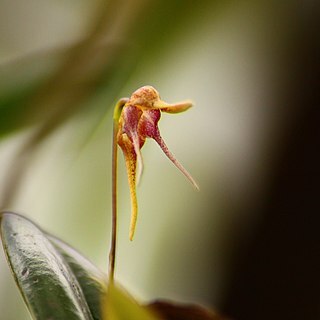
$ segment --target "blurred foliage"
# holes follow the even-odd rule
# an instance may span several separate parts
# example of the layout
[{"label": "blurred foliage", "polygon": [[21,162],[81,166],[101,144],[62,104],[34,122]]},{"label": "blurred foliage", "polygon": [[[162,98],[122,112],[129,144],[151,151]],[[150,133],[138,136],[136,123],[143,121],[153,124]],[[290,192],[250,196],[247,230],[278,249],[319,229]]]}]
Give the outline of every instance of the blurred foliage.
[{"label": "blurred foliage", "polygon": [[113,285],[108,286],[108,292],[104,300],[104,319],[116,320],[129,319],[154,320],[161,319],[149,309],[141,307],[134,299],[120,289]]}]

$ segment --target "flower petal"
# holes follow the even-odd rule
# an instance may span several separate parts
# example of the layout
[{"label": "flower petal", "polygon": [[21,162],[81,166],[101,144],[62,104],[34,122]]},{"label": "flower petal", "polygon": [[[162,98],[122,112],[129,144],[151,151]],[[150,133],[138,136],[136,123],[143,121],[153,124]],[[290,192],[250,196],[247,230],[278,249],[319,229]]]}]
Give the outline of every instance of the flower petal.
[{"label": "flower petal", "polygon": [[141,176],[143,171],[143,161],[140,150],[144,143],[145,139],[138,135],[138,125],[143,112],[143,111],[135,106],[131,105],[126,105],[123,109],[120,121],[122,125],[122,132],[127,134],[133,144],[134,150],[137,157],[138,163],[138,170],[137,181],[139,182]]}]

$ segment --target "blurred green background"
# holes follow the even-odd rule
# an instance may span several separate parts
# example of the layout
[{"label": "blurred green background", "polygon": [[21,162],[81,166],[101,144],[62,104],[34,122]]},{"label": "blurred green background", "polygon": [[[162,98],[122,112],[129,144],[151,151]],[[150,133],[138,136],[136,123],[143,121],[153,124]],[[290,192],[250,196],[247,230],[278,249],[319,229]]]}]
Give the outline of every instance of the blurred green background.
[{"label": "blurred green background", "polygon": [[[310,260],[316,251],[307,251],[320,239],[310,238],[305,244],[302,236],[298,247],[293,244],[300,222],[291,225],[296,206],[279,208],[277,195],[286,193],[297,180],[291,176],[303,172],[295,165],[287,166],[289,160],[300,154],[314,159],[314,154],[299,151],[287,152],[300,136],[302,146],[317,134],[306,134],[314,105],[313,78],[316,73],[314,52],[310,46],[318,43],[313,34],[317,29],[318,6],[312,0],[301,4],[289,1],[188,1],[134,0],[130,1],[0,0],[0,7],[0,192],[1,208],[25,214],[51,233],[71,244],[106,271],[110,237],[111,205],[111,155],[112,109],[117,99],[130,94],[142,85],[152,85],[159,91],[163,100],[172,102],[191,98],[196,106],[182,115],[163,115],[159,126],[163,137],[172,151],[199,183],[201,191],[197,193],[165,157],[153,141],[148,142],[143,149],[145,172],[138,189],[139,215],[135,239],[130,243],[128,236],[130,213],[129,195],[122,154],[119,165],[119,231],[116,279],[143,303],[159,297],[185,302],[195,302],[222,310],[236,319],[270,319],[270,315],[277,314],[274,319],[302,319],[301,315],[319,313],[316,300],[310,298],[320,283],[314,278],[304,281],[306,275],[319,265],[317,260]],[[30,319],[0,249],[0,308],[1,320]],[[307,266],[296,269],[288,279],[284,276],[296,261],[303,261]],[[300,180],[300,191],[294,188],[290,197],[303,196],[305,180]],[[288,181],[286,171],[293,182],[277,190],[278,182]],[[300,232],[308,234],[315,221],[311,220]],[[291,243],[297,250],[287,253]],[[278,223],[265,226],[268,220]],[[305,99],[304,93],[310,93],[310,99]]]}]

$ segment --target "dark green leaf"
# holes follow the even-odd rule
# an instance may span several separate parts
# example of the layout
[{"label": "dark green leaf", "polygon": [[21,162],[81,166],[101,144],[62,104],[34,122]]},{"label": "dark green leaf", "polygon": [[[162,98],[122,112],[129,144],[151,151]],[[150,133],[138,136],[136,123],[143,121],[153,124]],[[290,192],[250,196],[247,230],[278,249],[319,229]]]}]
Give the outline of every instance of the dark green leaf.
[{"label": "dark green leaf", "polygon": [[33,318],[39,320],[81,320],[93,320],[91,314],[78,282],[67,264],[59,253],[41,230],[29,220],[23,217],[13,213],[1,213],[1,236],[5,252],[12,270],[13,274]]},{"label": "dark green leaf", "polygon": [[47,236],[54,245],[58,251],[62,254],[65,260],[73,272],[79,283],[88,305],[92,315],[95,320],[99,320],[102,318],[101,313],[101,298],[105,290],[106,286],[105,282],[108,277],[103,273],[93,264],[74,249],[62,241],[52,236]]}]

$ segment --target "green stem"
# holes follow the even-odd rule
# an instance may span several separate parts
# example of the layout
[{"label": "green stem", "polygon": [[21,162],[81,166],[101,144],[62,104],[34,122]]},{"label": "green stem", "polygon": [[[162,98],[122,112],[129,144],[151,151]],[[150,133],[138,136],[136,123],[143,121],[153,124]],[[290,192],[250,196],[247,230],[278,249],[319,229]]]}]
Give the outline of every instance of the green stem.
[{"label": "green stem", "polygon": [[113,129],[112,152],[112,220],[111,241],[111,245],[109,255],[109,279],[110,283],[114,283],[114,276],[116,256],[117,227],[117,163],[118,157],[117,155],[118,147],[117,143],[118,127],[119,120],[121,113],[123,107],[128,100],[127,97],[119,100],[115,107],[114,111],[113,120]]}]

